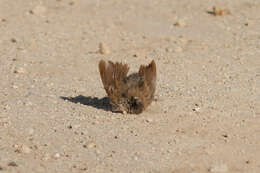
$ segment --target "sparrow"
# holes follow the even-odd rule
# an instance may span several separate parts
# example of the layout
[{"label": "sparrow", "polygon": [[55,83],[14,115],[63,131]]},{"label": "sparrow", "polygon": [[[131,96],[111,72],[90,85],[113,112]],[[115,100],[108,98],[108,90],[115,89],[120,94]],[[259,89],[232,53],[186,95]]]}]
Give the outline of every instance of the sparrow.
[{"label": "sparrow", "polygon": [[156,65],[153,59],[150,64],[146,65],[141,65],[138,72],[127,75],[130,67],[126,64],[120,63],[119,62],[113,63],[112,61],[108,61],[100,60],[99,65],[99,70],[102,82],[109,99],[109,102],[112,106],[112,111],[117,112],[135,114],[140,114],[150,105],[153,100],[156,87]]}]

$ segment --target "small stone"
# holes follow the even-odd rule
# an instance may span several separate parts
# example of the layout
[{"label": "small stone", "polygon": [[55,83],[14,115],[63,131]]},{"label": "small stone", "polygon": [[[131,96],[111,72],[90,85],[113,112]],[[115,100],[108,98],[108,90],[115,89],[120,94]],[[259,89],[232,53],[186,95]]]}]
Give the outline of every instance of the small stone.
[{"label": "small stone", "polygon": [[33,103],[29,101],[24,104],[27,106],[32,106],[33,104]]},{"label": "small stone", "polygon": [[18,144],[14,144],[13,146],[15,149],[19,148],[19,145]]},{"label": "small stone", "polygon": [[174,52],[182,52],[184,50],[180,47],[175,47],[174,50]]},{"label": "small stone", "polygon": [[16,43],[18,41],[14,38],[12,38],[11,41],[12,43]]},{"label": "small stone", "polygon": [[208,170],[211,172],[214,173],[224,173],[228,171],[228,168],[226,164],[219,164],[221,165],[216,165]]},{"label": "small stone", "polygon": [[11,109],[9,105],[5,105],[4,108],[4,110],[10,110]]},{"label": "small stone", "polygon": [[40,16],[44,15],[44,12],[45,14],[47,10],[45,6],[41,5],[39,5],[37,6],[32,10],[28,12],[32,13],[30,14],[34,14]]},{"label": "small stone", "polygon": [[55,153],[53,157],[57,159],[61,157],[60,153]]},{"label": "small stone", "polygon": [[190,41],[183,37],[180,37],[178,40],[183,44],[185,45],[186,44]]},{"label": "small stone", "polygon": [[50,82],[52,83],[47,83],[46,86],[49,87],[50,87],[54,86],[54,83]]},{"label": "small stone", "polygon": [[91,142],[87,144],[87,148],[90,149],[94,147],[96,147],[96,143],[95,142]]},{"label": "small stone", "polygon": [[199,112],[200,111],[200,107],[196,107],[192,109],[194,112]]},{"label": "small stone", "polygon": [[209,12],[212,14],[216,16],[221,16],[227,14],[231,14],[230,10],[227,9],[220,6],[213,6],[212,8],[212,12]]},{"label": "small stone", "polygon": [[0,166],[0,171],[4,170],[4,168]]},{"label": "small stone", "polygon": [[17,167],[18,165],[13,161],[12,161],[8,163],[8,166]]},{"label": "small stone", "polygon": [[182,19],[180,19],[173,25],[181,27],[185,27],[186,26],[186,22]]},{"label": "small stone", "polygon": [[22,67],[18,67],[20,68],[16,68],[14,71],[14,73],[23,74],[27,73],[27,70],[24,68]]},{"label": "small stone", "polygon": [[168,52],[173,52],[172,48],[166,48],[165,51]]},{"label": "small stone", "polygon": [[99,53],[105,55],[110,53],[110,49],[109,48],[106,44],[101,42],[99,45]]},{"label": "small stone", "polygon": [[28,133],[31,137],[33,135],[34,131],[34,130],[35,129],[32,128],[28,129]]},{"label": "small stone", "polygon": [[12,88],[17,89],[18,89],[18,86],[17,85],[13,85]]},{"label": "small stone", "polygon": [[98,120],[96,120],[92,122],[92,125],[96,125],[100,123]]},{"label": "small stone", "polygon": [[19,145],[15,144],[13,147],[15,148],[15,152],[19,153],[23,153],[27,154],[31,152],[31,148],[30,148],[26,145],[25,144]]},{"label": "small stone", "polygon": [[134,156],[134,160],[136,160],[137,162],[138,158],[137,156],[136,156]]},{"label": "small stone", "polygon": [[44,157],[43,155],[42,160],[46,161],[50,159],[51,158],[49,154],[44,154]]},{"label": "small stone", "polygon": [[165,37],[164,40],[168,42],[176,41],[176,37],[172,36],[167,36],[169,37]]},{"label": "small stone", "polygon": [[96,154],[101,154],[101,151],[97,149],[95,150]]},{"label": "small stone", "polygon": [[76,129],[80,128],[80,124],[77,124],[73,125],[73,128]]},{"label": "small stone", "polygon": [[228,138],[228,134],[224,134],[222,135],[224,138]]},{"label": "small stone", "polygon": [[153,122],[153,119],[151,118],[147,118],[145,121],[149,123]]},{"label": "small stone", "polygon": [[205,149],[205,151],[207,154],[212,156],[214,153],[215,155],[215,151],[214,150],[209,148],[210,149]]},{"label": "small stone", "polygon": [[31,148],[30,148],[26,145],[22,145],[21,148],[21,153],[25,153],[26,154],[31,153]]}]

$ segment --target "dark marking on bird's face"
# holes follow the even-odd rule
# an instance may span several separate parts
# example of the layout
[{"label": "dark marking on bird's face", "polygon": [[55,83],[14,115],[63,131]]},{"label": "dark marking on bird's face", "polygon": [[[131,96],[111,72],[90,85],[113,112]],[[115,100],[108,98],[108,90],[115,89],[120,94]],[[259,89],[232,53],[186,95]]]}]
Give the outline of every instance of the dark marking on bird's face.
[{"label": "dark marking on bird's face", "polygon": [[142,112],[143,108],[143,105],[141,101],[138,97],[131,97],[129,101],[130,111],[132,113],[138,114]]}]

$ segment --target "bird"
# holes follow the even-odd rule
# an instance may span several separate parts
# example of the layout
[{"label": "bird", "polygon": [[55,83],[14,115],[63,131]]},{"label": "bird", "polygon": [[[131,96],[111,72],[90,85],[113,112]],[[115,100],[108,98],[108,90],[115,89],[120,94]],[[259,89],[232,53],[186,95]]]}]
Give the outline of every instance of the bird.
[{"label": "bird", "polygon": [[119,112],[125,114],[127,113],[132,114],[139,114],[143,112],[151,103],[153,101],[156,88],[156,80],[157,76],[156,71],[156,65],[153,59],[150,64],[146,65],[141,65],[138,72],[128,75],[129,69],[129,65],[117,62],[108,61],[100,60],[99,63],[99,70],[102,82],[109,99],[109,102],[112,106],[112,112]]}]

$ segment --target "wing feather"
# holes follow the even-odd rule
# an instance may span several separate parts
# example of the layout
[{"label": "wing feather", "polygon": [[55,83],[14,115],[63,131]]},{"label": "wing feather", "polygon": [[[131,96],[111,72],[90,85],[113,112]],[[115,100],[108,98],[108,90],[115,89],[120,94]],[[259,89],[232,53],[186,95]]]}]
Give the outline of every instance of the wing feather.
[{"label": "wing feather", "polygon": [[114,63],[110,61],[106,62],[104,60],[100,60],[99,65],[99,70],[102,82],[108,96],[109,96],[114,93],[119,89],[120,89],[120,82],[122,82],[125,77],[126,77],[129,70],[129,68],[127,64],[118,63]]},{"label": "wing feather", "polygon": [[138,73],[140,77],[144,77],[144,82],[152,92],[154,92],[156,87],[156,80],[157,76],[156,71],[156,65],[154,60],[152,60],[150,64],[146,66],[145,65],[141,65],[139,69],[139,73]]}]

